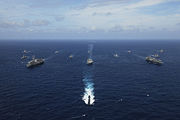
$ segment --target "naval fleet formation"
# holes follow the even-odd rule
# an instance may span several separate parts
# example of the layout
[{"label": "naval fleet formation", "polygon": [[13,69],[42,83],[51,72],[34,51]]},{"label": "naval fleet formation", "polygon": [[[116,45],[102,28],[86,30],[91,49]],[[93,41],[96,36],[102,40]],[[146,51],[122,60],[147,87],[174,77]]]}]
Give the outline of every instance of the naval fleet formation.
[{"label": "naval fleet formation", "polygon": [[[145,59],[146,62],[152,64],[158,65],[162,65],[163,64],[162,60],[159,59],[159,55],[158,54],[154,54],[154,55],[147,56]],[[29,68],[37,66],[43,64],[45,61],[45,59],[41,58],[35,58],[35,56],[32,56],[32,60],[29,61],[26,65],[27,68]],[[30,57],[26,56],[26,54],[32,51],[23,50],[25,51],[23,51],[24,55],[20,58],[22,59],[26,59]],[[94,62],[92,58],[88,58],[86,62],[87,65],[93,65]],[[120,56],[116,53],[112,55],[116,58]],[[72,54],[70,56],[69,54],[69,59],[71,59],[75,56]],[[130,54],[133,52],[130,50],[128,50],[127,53]],[[162,53],[165,51],[161,49],[161,50],[158,51],[161,53]],[[60,52],[58,51],[53,52],[56,54],[57,54]]]}]

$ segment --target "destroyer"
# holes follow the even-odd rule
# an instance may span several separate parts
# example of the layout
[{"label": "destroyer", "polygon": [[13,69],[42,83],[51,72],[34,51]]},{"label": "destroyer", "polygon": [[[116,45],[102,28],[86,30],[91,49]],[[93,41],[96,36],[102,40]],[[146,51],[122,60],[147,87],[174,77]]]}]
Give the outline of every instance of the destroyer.
[{"label": "destroyer", "polygon": [[87,65],[92,65],[93,64],[93,60],[89,58],[88,60],[87,58]]},{"label": "destroyer", "polygon": [[39,58],[41,59],[37,59],[33,58],[32,60],[27,63],[26,67],[29,67],[27,68],[32,67],[33,67],[44,63],[44,59]]},{"label": "destroyer", "polygon": [[149,63],[156,64],[154,65],[159,65],[163,64],[162,60],[154,58],[155,57],[148,56],[147,58],[146,56],[146,61]]}]

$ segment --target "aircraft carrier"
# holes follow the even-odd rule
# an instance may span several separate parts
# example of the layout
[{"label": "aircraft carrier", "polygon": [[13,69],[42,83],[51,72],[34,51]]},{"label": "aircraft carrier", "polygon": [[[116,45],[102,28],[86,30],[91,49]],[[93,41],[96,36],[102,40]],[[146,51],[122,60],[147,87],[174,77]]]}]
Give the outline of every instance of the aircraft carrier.
[{"label": "aircraft carrier", "polygon": [[28,68],[38,66],[36,65],[40,65],[44,63],[44,59],[40,58],[41,59],[33,59],[27,63],[26,67]]},{"label": "aircraft carrier", "polygon": [[146,56],[146,61],[149,63],[156,64],[154,65],[159,65],[163,64],[162,60],[154,58],[155,57],[148,56],[147,58]]}]

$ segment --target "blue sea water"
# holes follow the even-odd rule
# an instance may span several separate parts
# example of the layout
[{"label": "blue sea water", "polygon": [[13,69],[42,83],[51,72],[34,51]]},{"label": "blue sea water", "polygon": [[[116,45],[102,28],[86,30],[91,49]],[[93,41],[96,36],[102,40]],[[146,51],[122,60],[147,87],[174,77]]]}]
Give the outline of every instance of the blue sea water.
[{"label": "blue sea water", "polygon": [[[0,44],[0,120],[179,120],[180,118],[180,42],[176,41],[94,41],[52,41],[1,41]],[[26,55],[45,58],[45,64],[29,69],[26,68],[26,63],[31,59],[21,60],[23,54],[22,51],[25,50],[32,51]],[[147,56],[155,53],[159,54],[164,63],[162,66],[158,66],[146,63],[145,58]],[[86,66],[86,61],[89,56],[94,60],[94,64],[91,66]],[[113,56],[116,52],[120,56],[116,58]],[[71,59],[68,57],[71,53],[75,56]],[[159,53],[160,48],[164,50],[164,53]],[[131,55],[126,51],[132,50]],[[89,49],[91,52],[91,57],[88,53]],[[58,50],[58,54],[53,53]],[[90,48],[87,46],[94,46]]]}]

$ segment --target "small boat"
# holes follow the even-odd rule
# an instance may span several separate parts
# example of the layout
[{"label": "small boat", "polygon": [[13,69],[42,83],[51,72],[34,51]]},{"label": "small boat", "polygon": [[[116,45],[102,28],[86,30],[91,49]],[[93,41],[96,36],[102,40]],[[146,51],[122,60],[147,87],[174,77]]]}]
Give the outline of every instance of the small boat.
[{"label": "small boat", "polygon": [[60,52],[58,51],[53,52],[56,54],[57,54]]},{"label": "small boat", "polygon": [[93,60],[89,58],[88,60],[87,58],[87,65],[92,65],[94,61]]},{"label": "small boat", "polygon": [[162,53],[165,51],[162,49],[159,51]]},{"label": "small boat", "polygon": [[24,55],[20,58],[22,59],[26,59],[28,57]]},{"label": "small boat", "polygon": [[23,53],[26,54],[31,52],[32,51],[23,50]]},{"label": "small boat", "polygon": [[71,59],[74,57],[72,54],[68,57]]},{"label": "small boat", "polygon": [[133,51],[129,50],[128,49],[128,53],[131,53]]},{"label": "small boat", "polygon": [[24,50],[23,53],[28,53],[28,51],[26,50]]},{"label": "small boat", "polygon": [[120,56],[117,54],[112,55],[117,58],[118,57]]}]

